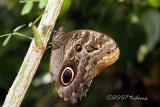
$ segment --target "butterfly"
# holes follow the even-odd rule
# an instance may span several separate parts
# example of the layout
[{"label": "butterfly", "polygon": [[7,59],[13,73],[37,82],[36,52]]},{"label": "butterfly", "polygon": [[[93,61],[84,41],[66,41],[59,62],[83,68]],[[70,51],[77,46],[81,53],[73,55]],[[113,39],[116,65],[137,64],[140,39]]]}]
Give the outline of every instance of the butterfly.
[{"label": "butterfly", "polygon": [[81,100],[83,96],[86,96],[87,91],[88,91],[92,81],[95,76],[100,73],[101,70],[112,64],[116,62],[116,61],[119,57],[120,51],[116,43],[112,38],[105,34],[97,31],[91,30],[77,30],[66,33],[63,28],[60,28],[60,29],[55,35],[52,40],[52,47],[50,59],[50,70],[51,78],[52,82],[55,82],[56,88],[60,97],[61,97],[66,101],[73,103],[76,103],[78,99]]}]

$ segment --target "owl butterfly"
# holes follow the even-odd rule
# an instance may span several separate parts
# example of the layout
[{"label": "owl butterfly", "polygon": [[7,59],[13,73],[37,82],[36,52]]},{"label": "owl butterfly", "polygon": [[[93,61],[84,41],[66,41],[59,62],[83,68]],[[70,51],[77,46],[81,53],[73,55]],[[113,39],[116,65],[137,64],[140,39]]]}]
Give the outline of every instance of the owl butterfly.
[{"label": "owl butterfly", "polygon": [[119,57],[119,53],[120,51],[117,45],[113,39],[107,35],[106,34],[91,30],[78,30],[67,33],[66,34],[62,28],[56,33],[56,34],[53,38],[52,43],[52,47],[50,61],[50,66],[51,80],[55,82],[56,88],[60,97],[61,97],[66,101],[68,101],[72,103],[76,103],[79,98],[81,100],[82,96],[86,96],[86,94],[91,84],[92,80],[101,70],[114,63]]}]

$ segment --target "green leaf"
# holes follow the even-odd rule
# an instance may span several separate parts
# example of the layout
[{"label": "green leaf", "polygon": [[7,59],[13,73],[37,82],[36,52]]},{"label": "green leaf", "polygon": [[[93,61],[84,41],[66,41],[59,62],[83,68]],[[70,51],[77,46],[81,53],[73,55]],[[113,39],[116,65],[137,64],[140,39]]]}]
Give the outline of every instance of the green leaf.
[{"label": "green leaf", "polygon": [[34,1],[30,0],[26,2],[21,12],[21,15],[25,15],[29,13],[31,10],[33,6],[33,2]]},{"label": "green leaf", "polygon": [[[141,14],[140,19],[141,24],[143,27],[146,33],[146,43],[141,46],[139,50],[137,56],[138,54],[137,58],[140,58],[139,62],[142,62],[146,55],[151,51],[152,51],[152,50],[160,38],[160,13],[158,11],[151,9],[148,10],[144,11],[143,10],[143,14]],[[144,49],[141,47],[145,47],[145,52],[144,50],[143,52]]]},{"label": "green leaf", "polygon": [[147,35],[147,39],[146,43],[147,45],[148,51],[152,50],[155,45],[157,42],[160,36],[160,13],[158,11],[151,9],[149,10],[148,10],[144,12],[143,13],[141,17],[140,16],[141,23],[143,26],[145,30]]},{"label": "green leaf", "polygon": [[17,27],[13,30],[15,32],[19,30],[25,26],[26,24],[22,25],[21,25]]},{"label": "green leaf", "polygon": [[9,41],[11,37],[11,34],[4,40],[3,45],[4,46],[6,46]]},{"label": "green leaf", "polygon": [[48,0],[40,0],[39,5],[40,10],[41,9],[45,7],[47,3]]}]

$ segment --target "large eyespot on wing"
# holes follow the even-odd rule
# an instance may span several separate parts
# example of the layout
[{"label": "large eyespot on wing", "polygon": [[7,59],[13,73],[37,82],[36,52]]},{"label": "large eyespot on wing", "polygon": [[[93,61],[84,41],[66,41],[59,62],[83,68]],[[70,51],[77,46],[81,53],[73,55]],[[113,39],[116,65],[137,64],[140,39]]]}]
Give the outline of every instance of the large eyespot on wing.
[{"label": "large eyespot on wing", "polygon": [[74,72],[72,68],[68,67],[66,67],[62,73],[61,76],[61,83],[65,86],[69,85],[72,81],[74,77]]},{"label": "large eyespot on wing", "polygon": [[[91,84],[92,80],[90,76],[91,71],[88,72],[84,70],[82,69],[84,68],[80,69],[84,71],[81,72],[77,72],[77,73],[74,78],[72,75],[72,71],[68,71],[69,69],[64,70],[64,73],[62,74],[61,75],[61,86],[56,85],[56,87],[58,91],[59,96],[63,98],[65,102],[66,101],[71,102],[71,103],[75,103],[79,100],[81,100],[83,96],[86,96],[86,94]],[[65,72],[68,74],[65,76],[69,76],[69,78],[66,78],[64,79]]]}]

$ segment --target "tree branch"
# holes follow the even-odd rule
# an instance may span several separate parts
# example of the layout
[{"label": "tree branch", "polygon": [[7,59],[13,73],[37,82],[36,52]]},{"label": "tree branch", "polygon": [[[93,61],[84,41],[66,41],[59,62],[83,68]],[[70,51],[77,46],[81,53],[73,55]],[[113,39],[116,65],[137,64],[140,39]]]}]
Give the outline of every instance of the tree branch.
[{"label": "tree branch", "polygon": [[39,25],[38,28],[38,30],[41,36],[41,39],[43,43],[43,48],[38,48],[33,39],[32,41],[29,48],[27,53],[25,57],[21,67],[16,78],[13,83],[6,97],[5,101],[3,105],[3,107],[19,107],[22,101],[29,86],[37,69],[44,52],[47,45],[47,43],[50,37],[51,32],[50,29],[53,29],[54,26],[57,18],[60,11],[60,9],[63,3],[63,0],[48,0],[48,2],[46,8]]}]

